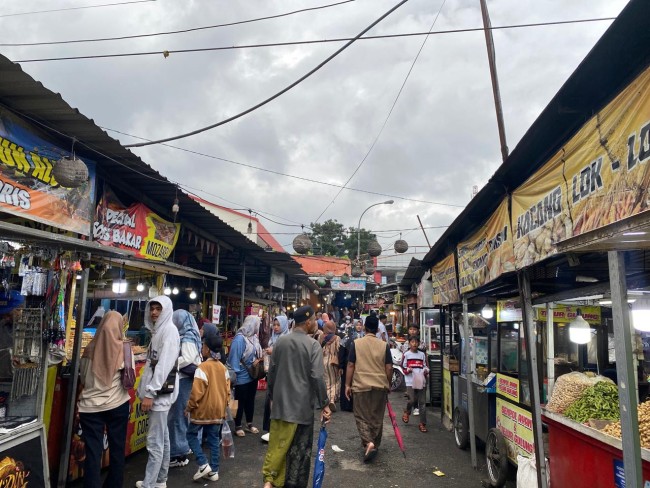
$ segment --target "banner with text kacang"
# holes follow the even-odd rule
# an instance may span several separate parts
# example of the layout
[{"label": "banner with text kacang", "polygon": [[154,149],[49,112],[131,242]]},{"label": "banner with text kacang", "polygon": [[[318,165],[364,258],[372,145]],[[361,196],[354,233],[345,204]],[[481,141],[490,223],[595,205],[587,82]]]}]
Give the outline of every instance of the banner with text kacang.
[{"label": "banner with text kacang", "polygon": [[26,219],[80,234],[90,235],[92,214],[95,197],[95,163],[86,159],[82,160],[88,168],[89,179],[78,188],[64,188],[55,180],[52,171],[57,161],[64,157],[72,157],[71,153],[55,145],[47,140],[47,135],[35,127],[29,125],[17,117],[0,109],[0,211]]},{"label": "banner with text kacang", "polygon": [[167,260],[171,254],[177,242],[180,232],[180,224],[169,222],[161,218],[142,203],[136,203],[128,207],[123,206],[110,191],[105,191],[103,196],[98,205],[93,230],[93,235],[96,241],[106,246],[110,246],[135,252],[137,257],[153,260]]}]

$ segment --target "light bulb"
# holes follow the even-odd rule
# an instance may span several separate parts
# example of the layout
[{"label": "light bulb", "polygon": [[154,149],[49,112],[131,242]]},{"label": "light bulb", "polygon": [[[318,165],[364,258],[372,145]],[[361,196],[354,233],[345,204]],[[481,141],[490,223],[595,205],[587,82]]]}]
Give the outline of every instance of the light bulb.
[{"label": "light bulb", "polygon": [[197,296],[196,292],[192,290],[189,295],[189,297],[192,301],[193,300],[197,298]]},{"label": "light bulb", "polygon": [[642,332],[650,332],[650,300],[643,298],[639,298],[632,306],[632,322],[635,329]]},{"label": "light bulb", "polygon": [[176,287],[175,286],[172,290],[172,294],[174,295],[178,295],[179,291],[180,290]]},{"label": "light bulb", "polygon": [[172,289],[168,286],[167,285],[164,289],[163,293],[168,296],[171,295],[172,291]]},{"label": "light bulb", "polygon": [[586,320],[581,315],[577,315],[573,321],[569,325],[569,337],[570,341],[579,344],[586,344],[590,342],[592,337],[592,330],[590,326]]},{"label": "light bulb", "polygon": [[141,282],[137,284],[136,288],[138,292],[140,292],[144,291],[145,287],[145,285]]},{"label": "light bulb", "polygon": [[493,310],[490,306],[490,305],[486,304],[482,309],[481,312],[481,316],[486,319],[490,319],[493,318],[494,314]]}]

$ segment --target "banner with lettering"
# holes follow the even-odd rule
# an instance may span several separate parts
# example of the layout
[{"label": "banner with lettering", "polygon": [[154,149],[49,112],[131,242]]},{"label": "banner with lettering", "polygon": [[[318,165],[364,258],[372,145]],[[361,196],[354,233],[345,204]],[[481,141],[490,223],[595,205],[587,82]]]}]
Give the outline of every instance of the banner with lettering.
[{"label": "banner with lettering", "polygon": [[514,233],[514,249],[517,267],[521,269],[556,253],[559,242],[603,227],[648,210],[650,206],[650,163],[650,68],[648,68],[607,105],[592,117],[543,167],[512,193],[512,222]]},{"label": "banner with lettering", "polygon": [[431,268],[433,300],[433,305],[442,305],[456,303],[460,302],[460,295],[458,289],[458,282],[456,272],[456,262],[454,254],[451,254]]},{"label": "banner with lettering", "polygon": [[[601,325],[601,307],[597,306],[572,306],[556,305],[553,309],[553,323],[569,323],[575,319],[579,311],[585,321],[593,325]],[[542,321],[546,321],[547,317],[547,312],[546,308],[534,308],[535,320]]]},{"label": "banner with lettering", "polygon": [[509,459],[516,464],[516,458],[518,454],[523,456],[529,458],[534,454],[534,440],[532,414],[526,410],[497,397],[496,402],[496,427],[501,431],[505,438],[508,447],[507,451]]},{"label": "banner with lettering", "polygon": [[478,288],[502,275],[503,273],[515,270],[513,247],[507,197],[502,202],[482,227],[467,240],[459,244],[457,248],[458,262],[459,287],[462,294]]},{"label": "banner with lettering", "polygon": [[89,180],[77,188],[64,188],[55,179],[52,172],[55,163],[63,157],[71,157],[72,141],[69,148],[58,147],[47,140],[47,135],[35,127],[29,125],[14,115],[0,109],[0,211],[16,216],[83,235],[90,235],[95,193],[95,162],[83,158],[89,173]]},{"label": "banner with lettering", "polygon": [[94,238],[103,245],[115,247],[136,252],[137,257],[153,260],[167,261],[177,242],[180,232],[180,224],[166,221],[153,212],[142,203],[136,203],[128,207],[122,205],[112,192],[106,188],[97,208],[93,231]]}]

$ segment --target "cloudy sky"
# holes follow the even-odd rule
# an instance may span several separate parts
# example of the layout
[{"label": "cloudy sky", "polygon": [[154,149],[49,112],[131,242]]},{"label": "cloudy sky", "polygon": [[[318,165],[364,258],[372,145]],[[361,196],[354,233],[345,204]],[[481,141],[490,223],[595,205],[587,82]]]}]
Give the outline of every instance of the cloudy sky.
[{"label": "cloudy sky", "polygon": [[[355,228],[364,208],[391,197],[348,190],[337,193],[361,163],[384,124],[425,36],[357,41],[317,73],[271,103],[231,123],[172,144],[207,156],[158,145],[132,149],[148,164],[205,199],[233,208],[252,209],[288,250],[299,225],[331,218]],[[403,237],[421,252],[426,244],[415,215],[428,227],[448,226],[469,200],[474,184],[481,188],[501,163],[501,157],[483,32],[430,35],[376,144],[349,184],[350,188],[396,196],[394,205],[374,208],[363,217],[362,226],[379,232],[379,243],[388,248],[404,228]],[[304,75],[344,44],[338,42],[227,50],[94,59],[21,63],[24,70],[101,126],[148,139],[168,137],[210,125],[259,103]],[[338,3],[343,0],[159,0],[104,7],[15,15],[37,11],[113,3],[119,0],[25,0],[5,3],[0,19],[0,43],[8,44],[113,37],[174,31],[241,21]],[[334,6],[262,21],[173,35],[153,36],[115,41],[33,46],[0,46],[0,52],[12,60],[125,53],[154,52],[353,37],[396,4],[399,0],[356,0]],[[538,115],[612,22],[610,21],[497,30],[494,35],[508,146],[512,150]],[[487,0],[493,27],[616,16],[627,2],[620,0]],[[433,31],[482,27],[479,0],[410,0],[373,29],[369,35],[427,32],[437,17]],[[221,158],[302,178],[274,174],[217,159]],[[426,228],[432,245],[444,228]],[[109,131],[125,145],[140,140]]]}]

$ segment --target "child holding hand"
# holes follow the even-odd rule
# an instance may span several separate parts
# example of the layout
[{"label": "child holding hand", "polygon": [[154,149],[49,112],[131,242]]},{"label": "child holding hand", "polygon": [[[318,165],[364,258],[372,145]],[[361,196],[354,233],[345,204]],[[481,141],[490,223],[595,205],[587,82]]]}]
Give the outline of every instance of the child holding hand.
[{"label": "child holding hand", "polygon": [[419,337],[415,335],[408,338],[409,350],[404,353],[402,367],[404,372],[407,389],[407,393],[409,398],[407,405],[402,417],[403,423],[408,423],[411,412],[414,407],[419,409],[420,417],[419,430],[424,433],[427,433],[426,422],[426,409],[425,396],[426,380],[429,373],[425,353],[418,349],[420,344]]}]

